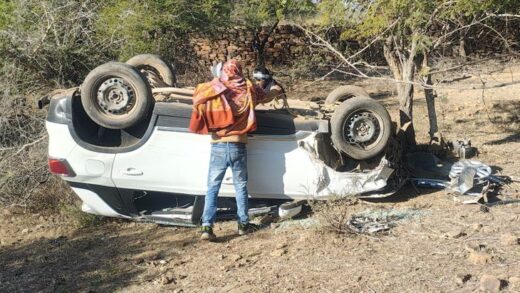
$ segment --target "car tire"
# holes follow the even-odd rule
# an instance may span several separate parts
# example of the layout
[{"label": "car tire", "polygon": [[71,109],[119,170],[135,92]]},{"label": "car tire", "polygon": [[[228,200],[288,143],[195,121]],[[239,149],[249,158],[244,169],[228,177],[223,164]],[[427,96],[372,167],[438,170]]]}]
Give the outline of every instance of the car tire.
[{"label": "car tire", "polygon": [[133,57],[126,62],[126,63],[135,67],[141,71],[147,78],[148,81],[153,88],[160,87],[176,87],[176,77],[173,68],[160,57],[156,55],[150,54],[142,54]]},{"label": "car tire", "polygon": [[325,101],[325,104],[333,104],[336,102],[342,102],[348,99],[353,97],[357,97],[370,98],[370,95],[362,88],[357,86],[353,86],[348,85],[344,86],[341,86],[335,89],[331,92],[330,92]]},{"label": "car tire", "polygon": [[154,102],[150,87],[144,76],[134,67],[125,63],[109,62],[96,68],[89,73],[80,87],[81,93],[81,101],[86,113],[94,122],[103,127],[113,129],[123,129],[128,128],[136,124],[146,117]]},{"label": "car tire", "polygon": [[390,137],[392,128],[391,119],[386,109],[376,101],[370,98],[362,97],[353,97],[343,102],[336,107],[331,119],[331,138],[335,148],[352,158],[358,160],[363,160],[373,158],[382,151],[386,146]]}]

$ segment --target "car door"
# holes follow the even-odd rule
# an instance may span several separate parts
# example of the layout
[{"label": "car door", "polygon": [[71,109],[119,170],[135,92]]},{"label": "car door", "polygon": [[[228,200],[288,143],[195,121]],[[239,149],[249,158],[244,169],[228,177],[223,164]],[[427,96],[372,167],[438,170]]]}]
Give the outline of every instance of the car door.
[{"label": "car door", "polygon": [[117,187],[123,189],[164,192],[165,193],[193,195],[205,195],[206,183],[210,150],[209,136],[198,135],[174,129],[166,129],[156,128],[146,143],[139,148],[131,152],[116,154],[112,175],[113,180]]}]

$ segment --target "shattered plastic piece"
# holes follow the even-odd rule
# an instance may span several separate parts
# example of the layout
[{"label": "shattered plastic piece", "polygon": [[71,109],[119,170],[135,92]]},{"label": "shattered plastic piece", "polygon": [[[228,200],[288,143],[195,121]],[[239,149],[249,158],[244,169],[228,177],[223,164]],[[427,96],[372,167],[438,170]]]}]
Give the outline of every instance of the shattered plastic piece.
[{"label": "shattered plastic piece", "polygon": [[397,225],[397,222],[406,219],[413,218],[422,214],[422,212],[417,210],[388,210],[366,211],[356,215],[352,216],[348,223],[349,228],[358,233],[371,234],[378,232],[386,231]]},{"label": "shattered plastic piece", "polygon": [[462,160],[460,161],[455,163],[451,168],[449,175],[451,179],[458,177],[459,174],[461,174],[464,168],[469,167],[475,168],[477,171],[478,178],[483,179],[485,179],[491,175],[492,171],[490,167],[477,160]]},{"label": "shattered plastic piece", "polygon": [[468,204],[477,203],[483,199],[487,202],[487,194],[492,180],[499,181],[500,179],[491,175],[492,171],[490,167],[476,160],[463,160],[454,164],[450,172],[451,183],[450,184],[450,189],[457,193],[453,200]]},{"label": "shattered plastic piece", "polygon": [[472,167],[465,167],[458,176],[459,177],[452,178],[455,180],[456,184],[455,188],[458,188],[458,192],[462,194],[464,194],[470,190],[474,187],[474,180],[475,176],[477,173],[477,169],[476,169]]},{"label": "shattered plastic piece", "polygon": [[481,192],[480,191],[480,196],[483,196],[484,191],[484,185],[489,184],[489,178],[492,172],[490,167],[484,164],[479,161],[473,160],[463,160],[453,164],[450,172],[450,176],[451,180],[450,189],[460,194],[464,194],[478,186],[483,188]]},{"label": "shattered plastic piece", "polygon": [[378,222],[377,220],[365,217],[361,217],[359,216],[357,217],[353,217],[349,222],[349,224],[350,228],[359,233],[365,233],[372,234],[377,232],[386,231],[390,229],[390,225],[387,223]]}]

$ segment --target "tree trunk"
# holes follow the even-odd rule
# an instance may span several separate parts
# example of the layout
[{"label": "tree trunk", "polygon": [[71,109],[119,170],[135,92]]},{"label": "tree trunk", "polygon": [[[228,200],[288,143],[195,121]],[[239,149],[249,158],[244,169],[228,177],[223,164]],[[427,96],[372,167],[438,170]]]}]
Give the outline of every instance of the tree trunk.
[{"label": "tree trunk", "polygon": [[262,30],[262,28],[258,28],[253,34],[253,46],[252,44],[253,49],[256,53],[256,69],[261,69],[265,68],[265,47],[268,41],[268,39],[272,34],[278,25],[279,21],[277,20],[263,38],[262,41],[260,38],[260,34]]},{"label": "tree trunk", "polygon": [[465,60],[467,58],[466,45],[466,40],[467,30],[464,30],[459,33],[459,42],[458,53],[461,58]]},{"label": "tree trunk", "polygon": [[[429,129],[430,143],[439,140],[437,118],[435,106],[435,99],[437,96],[433,89],[429,88],[424,88],[424,92],[426,100],[429,122]],[[423,65],[422,63],[423,68],[428,70],[428,72],[424,77],[423,75],[423,80],[426,85],[431,86],[432,82],[431,74],[429,72],[429,59],[428,52],[424,52],[423,57]]]},{"label": "tree trunk", "polygon": [[404,49],[400,48],[396,48],[394,37],[389,37],[383,45],[384,55],[389,67],[393,74],[395,79],[399,81],[396,86],[399,102],[399,125],[401,129],[407,125],[406,130],[405,129],[407,144],[413,148],[416,146],[415,135],[413,124],[413,100],[414,90],[413,81],[415,73],[415,61],[417,41],[413,38],[408,57],[404,53]]}]

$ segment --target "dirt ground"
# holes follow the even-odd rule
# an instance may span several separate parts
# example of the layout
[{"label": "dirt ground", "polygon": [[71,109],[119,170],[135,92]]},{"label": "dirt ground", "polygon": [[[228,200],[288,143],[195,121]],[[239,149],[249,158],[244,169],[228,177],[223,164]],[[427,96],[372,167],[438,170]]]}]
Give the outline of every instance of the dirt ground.
[{"label": "dirt ground", "polygon": [[[375,202],[360,201],[349,207],[349,212],[376,211],[398,211],[414,215],[398,222],[396,227],[381,235],[342,235],[325,231],[314,214],[300,220],[287,221],[244,237],[236,237],[234,222],[220,222],[216,227],[217,243],[199,242],[197,229],[171,227],[115,220],[110,220],[99,226],[77,229],[61,215],[23,215],[5,209],[0,216],[0,292],[7,292],[261,292],[476,292],[485,286],[506,292],[520,292],[520,203],[512,203],[484,208],[479,205],[464,205],[456,202],[445,191],[417,189],[407,186],[390,198]],[[467,73],[471,78],[444,84],[438,91],[437,106],[441,131],[446,139],[470,138],[481,154],[478,159],[490,165],[501,174],[520,178],[520,142],[520,84],[506,84],[520,80],[520,65],[491,62],[484,66],[464,69],[441,77],[449,80]],[[317,82],[301,81],[287,88],[290,98],[306,100],[315,97],[323,97],[339,84],[352,84],[352,81],[325,80]],[[397,113],[397,102],[391,83],[378,80],[356,81],[388,108],[395,120]],[[427,142],[428,124],[425,99],[421,92],[416,92],[414,125],[420,142]],[[513,184],[504,189],[503,199],[520,199],[520,185]],[[484,81],[486,91],[470,88],[482,86]]]}]

